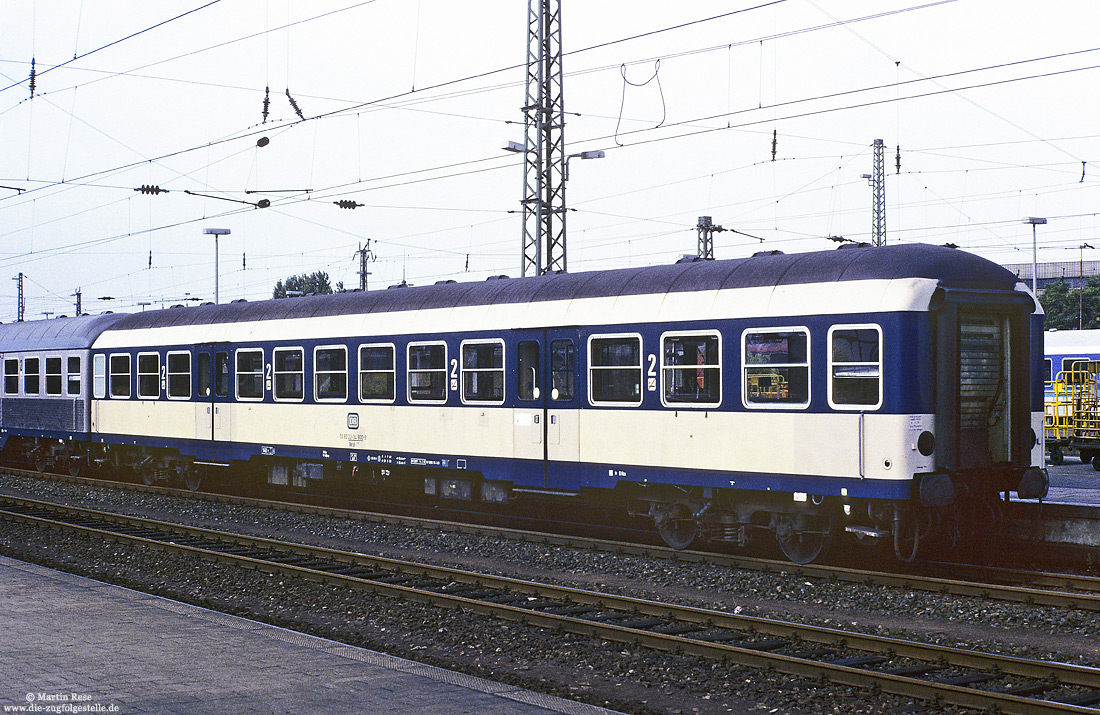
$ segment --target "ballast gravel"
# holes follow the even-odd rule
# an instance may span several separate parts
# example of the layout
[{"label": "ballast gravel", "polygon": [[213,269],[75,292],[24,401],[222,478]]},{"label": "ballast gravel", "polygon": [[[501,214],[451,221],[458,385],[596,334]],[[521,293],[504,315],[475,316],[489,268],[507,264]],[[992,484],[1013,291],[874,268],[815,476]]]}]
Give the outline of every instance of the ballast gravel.
[{"label": "ballast gravel", "polygon": [[[185,557],[7,523],[0,535],[0,553],[187,602],[535,690],[632,713],[882,713],[955,711],[894,697],[680,655],[669,654],[361,593],[350,589],[259,573],[233,566],[203,562],[201,569]],[[399,526],[32,479],[0,473],[0,493],[41,499],[219,529],[654,599],[980,650],[1100,666],[1100,614],[809,578],[792,574],[765,573]]]}]

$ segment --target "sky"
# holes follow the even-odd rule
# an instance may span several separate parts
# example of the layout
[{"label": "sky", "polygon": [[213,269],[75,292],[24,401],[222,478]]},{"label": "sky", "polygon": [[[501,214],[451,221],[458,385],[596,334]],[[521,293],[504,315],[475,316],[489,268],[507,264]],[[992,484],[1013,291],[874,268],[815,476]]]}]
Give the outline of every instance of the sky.
[{"label": "sky", "polygon": [[[320,270],[350,289],[359,285],[357,250],[370,245],[368,288],[521,274],[523,160],[501,147],[523,139],[528,4],[515,0],[219,0],[139,2],[131,0],[3,0],[0,13],[0,279],[0,322],[17,319],[17,274],[23,273],[27,321],[73,314],[77,289],[85,312],[134,311],[214,300],[216,247],[206,228],[230,229],[218,242],[220,300],[266,300],[279,279]],[[567,262],[572,272],[670,263],[696,251],[700,215],[729,230],[715,235],[716,258],[740,258],[764,249],[795,253],[835,249],[828,237],[871,240],[873,142],[885,142],[886,243],[948,243],[1003,264],[1031,263],[1033,237],[1028,215],[1049,219],[1037,229],[1039,262],[1100,260],[1100,38],[1100,6],[1093,0],[754,0],[685,2],[561,0],[567,153],[604,150],[604,159],[569,162]]]}]

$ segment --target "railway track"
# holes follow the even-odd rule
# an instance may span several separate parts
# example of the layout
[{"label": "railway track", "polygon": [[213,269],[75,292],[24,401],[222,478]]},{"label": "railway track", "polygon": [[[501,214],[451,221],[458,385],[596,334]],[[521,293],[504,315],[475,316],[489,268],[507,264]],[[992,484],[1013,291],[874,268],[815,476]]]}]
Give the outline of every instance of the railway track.
[{"label": "railway track", "polygon": [[215,493],[57,475],[9,469],[10,473],[38,479],[42,478],[90,486],[115,488],[261,508],[339,518],[384,523],[544,544],[706,564],[728,568],[792,574],[801,577],[890,587],[1086,611],[1100,612],[1100,578],[1094,576],[941,562],[920,562],[909,572],[888,572],[818,564],[799,565],[786,561],[704,551],[670,549],[666,547],[416,517],[387,514]]},{"label": "railway track", "polygon": [[1026,659],[704,609],[571,588],[211,530],[45,502],[0,496],[0,519],[77,532],[97,538],[188,554],[194,557],[359,589],[380,595],[411,600],[664,651],[676,651],[736,664],[947,704],[1010,713],[1100,713],[1100,668]]}]

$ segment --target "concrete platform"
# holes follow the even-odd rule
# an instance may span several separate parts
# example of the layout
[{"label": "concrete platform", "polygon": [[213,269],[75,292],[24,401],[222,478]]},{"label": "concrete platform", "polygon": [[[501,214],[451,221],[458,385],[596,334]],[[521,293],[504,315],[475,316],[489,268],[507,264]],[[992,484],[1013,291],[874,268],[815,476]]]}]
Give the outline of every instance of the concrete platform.
[{"label": "concrete platform", "polygon": [[1074,504],[1087,506],[1100,507],[1100,473],[1093,468],[1091,464],[1081,464],[1076,458],[1069,458],[1061,465],[1055,466],[1048,463],[1047,466],[1050,482],[1048,494],[1044,501],[1051,504]]},{"label": "concrete platform", "polygon": [[0,556],[0,712],[71,712],[184,714],[203,713],[414,713],[512,715],[544,715],[551,713],[610,715],[612,711],[564,700],[149,595]]}]

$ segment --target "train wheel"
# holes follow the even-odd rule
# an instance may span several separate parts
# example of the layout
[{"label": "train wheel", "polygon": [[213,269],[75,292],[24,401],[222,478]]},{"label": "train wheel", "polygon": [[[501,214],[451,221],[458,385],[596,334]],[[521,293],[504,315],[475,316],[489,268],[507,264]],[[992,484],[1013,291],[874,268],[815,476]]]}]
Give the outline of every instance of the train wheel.
[{"label": "train wheel", "polygon": [[1080,450],[1079,456],[1081,463],[1086,464],[1093,462],[1096,455],[1096,453],[1090,450]]},{"label": "train wheel", "polygon": [[893,536],[895,556],[900,560],[907,563],[911,562],[916,558],[920,543],[920,529],[917,517],[911,510],[899,511],[895,512],[893,531]]},{"label": "train wheel", "polygon": [[34,466],[37,472],[42,473],[46,471],[48,464],[47,456],[44,451],[39,450],[34,453],[33,462]]},{"label": "train wheel", "polygon": [[198,469],[199,468],[191,467],[184,474],[184,483],[188,490],[193,492],[198,491],[202,480],[201,475]]},{"label": "train wheel", "polygon": [[80,477],[84,472],[87,465],[87,456],[79,449],[74,452],[67,453],[67,463],[70,476],[74,477]]},{"label": "train wheel", "polygon": [[155,472],[149,468],[139,468],[139,476],[142,482],[146,486],[152,486],[155,484],[156,480]]},{"label": "train wheel", "polygon": [[1061,451],[1058,447],[1052,447],[1050,450],[1049,459],[1051,464],[1057,466],[1062,464],[1064,459],[1063,455]]},{"label": "train wheel", "polygon": [[815,515],[800,514],[781,516],[776,525],[776,539],[784,555],[793,562],[801,564],[811,563],[823,554],[831,540],[831,524],[828,515]]},{"label": "train wheel", "polygon": [[695,541],[697,533],[697,527],[694,519],[669,519],[664,524],[658,525],[658,530],[663,540],[669,547],[679,550],[687,548]]},{"label": "train wheel", "polygon": [[679,550],[687,548],[695,541],[698,533],[698,526],[690,508],[683,504],[659,505],[653,504],[651,512],[655,525],[662,539],[669,547]]}]

